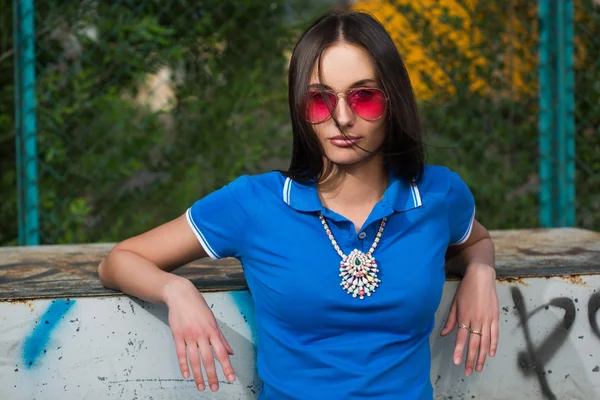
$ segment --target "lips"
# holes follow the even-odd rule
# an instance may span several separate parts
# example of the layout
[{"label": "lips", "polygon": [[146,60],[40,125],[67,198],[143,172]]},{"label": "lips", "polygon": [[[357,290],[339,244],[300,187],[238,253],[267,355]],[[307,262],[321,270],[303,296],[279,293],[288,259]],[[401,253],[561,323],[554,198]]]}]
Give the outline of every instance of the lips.
[{"label": "lips", "polygon": [[329,139],[332,144],[338,147],[350,147],[357,143],[359,140],[360,142],[361,137],[349,135],[343,136],[345,135],[339,135]]},{"label": "lips", "polygon": [[347,135],[340,135],[330,138],[330,140],[357,140],[361,138],[357,136]]}]

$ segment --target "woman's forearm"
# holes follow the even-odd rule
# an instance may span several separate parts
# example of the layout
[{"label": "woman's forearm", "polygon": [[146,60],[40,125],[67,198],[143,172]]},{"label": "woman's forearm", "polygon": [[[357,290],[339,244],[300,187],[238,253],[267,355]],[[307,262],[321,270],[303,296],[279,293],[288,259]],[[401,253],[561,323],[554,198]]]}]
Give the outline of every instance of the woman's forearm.
[{"label": "woman's forearm", "polygon": [[490,266],[493,270],[495,263],[495,253],[493,241],[488,237],[486,237],[461,250],[453,255],[447,261],[445,267],[448,272],[462,276],[464,276],[468,267],[472,266],[481,265]]},{"label": "woman's forearm", "polygon": [[168,293],[173,291],[172,288],[182,285],[188,285],[192,283],[186,279],[162,270],[153,263],[135,253],[127,250],[113,249],[107,257],[100,263],[98,270],[100,281],[103,286],[120,291],[151,303],[166,303],[168,299]]}]

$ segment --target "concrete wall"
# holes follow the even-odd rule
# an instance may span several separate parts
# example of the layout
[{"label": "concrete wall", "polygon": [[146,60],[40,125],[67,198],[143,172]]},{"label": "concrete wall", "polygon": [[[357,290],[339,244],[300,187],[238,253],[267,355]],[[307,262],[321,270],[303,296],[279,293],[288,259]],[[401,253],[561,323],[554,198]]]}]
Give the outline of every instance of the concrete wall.
[{"label": "concrete wall", "polygon": [[[179,372],[165,307],[152,305],[124,296],[45,300],[0,301],[0,400],[61,399],[255,399],[260,383],[254,369],[255,351],[255,330],[252,300],[246,291],[207,293],[207,299],[236,354],[231,359],[239,379],[233,384],[227,383],[221,373],[221,390],[216,393],[195,391],[192,379],[184,380]],[[445,286],[443,299],[436,317],[436,326],[432,338],[432,379],[436,399],[600,399],[600,275],[586,275],[570,278],[551,277],[531,278],[498,282],[501,312],[499,349],[495,358],[489,359],[483,372],[466,377],[462,368],[452,364],[454,337],[438,337],[458,281],[448,281]]]}]

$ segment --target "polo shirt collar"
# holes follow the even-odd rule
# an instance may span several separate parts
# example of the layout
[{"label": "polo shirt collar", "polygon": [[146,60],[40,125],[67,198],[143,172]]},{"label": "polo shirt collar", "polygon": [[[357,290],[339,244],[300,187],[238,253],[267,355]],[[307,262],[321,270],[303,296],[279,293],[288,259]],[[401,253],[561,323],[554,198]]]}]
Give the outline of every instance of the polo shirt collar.
[{"label": "polo shirt collar", "polygon": [[283,187],[283,201],[293,208],[299,211],[305,211],[309,212],[314,211],[322,211],[324,207],[318,195],[316,183],[299,183],[288,177],[285,181]]},{"label": "polo shirt collar", "polygon": [[422,206],[422,200],[418,185],[415,180],[409,181],[403,178],[399,177],[392,173],[390,173],[388,188],[386,190],[383,197],[383,202],[387,202],[396,212],[402,212],[417,208]]},{"label": "polo shirt collar", "polygon": [[[381,203],[392,208],[395,212],[404,212],[422,206],[422,198],[417,184],[414,180],[410,182],[390,172],[388,186],[385,191]],[[296,210],[308,212],[323,211],[324,207],[318,195],[316,183],[299,183],[287,177],[284,182],[282,195],[283,201]]]}]

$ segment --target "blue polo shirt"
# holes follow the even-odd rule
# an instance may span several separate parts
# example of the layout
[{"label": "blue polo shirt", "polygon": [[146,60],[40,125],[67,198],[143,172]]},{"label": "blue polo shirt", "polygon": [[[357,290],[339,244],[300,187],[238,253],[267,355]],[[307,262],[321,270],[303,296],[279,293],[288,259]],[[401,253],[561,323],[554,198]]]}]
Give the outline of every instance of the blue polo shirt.
[{"label": "blue polo shirt", "polygon": [[[426,166],[422,180],[418,184],[391,176],[382,200],[376,204],[363,227],[357,233],[353,222],[321,205],[315,185],[302,185],[276,172],[241,177],[198,201],[187,212],[188,222],[210,258],[234,257],[240,260],[255,303],[258,347],[257,368],[263,385],[258,399],[269,400],[395,399],[432,400],[433,393],[430,377],[430,352],[429,339],[445,281],[444,258],[448,246],[465,242],[471,231],[475,208],[470,190],[457,174],[444,167]],[[347,255],[355,248],[367,253],[373,242],[383,217],[388,217],[379,244],[373,254],[378,263],[380,284],[373,295],[362,300],[353,297],[340,287],[340,257],[326,234],[317,214],[321,211],[342,251]]]}]

